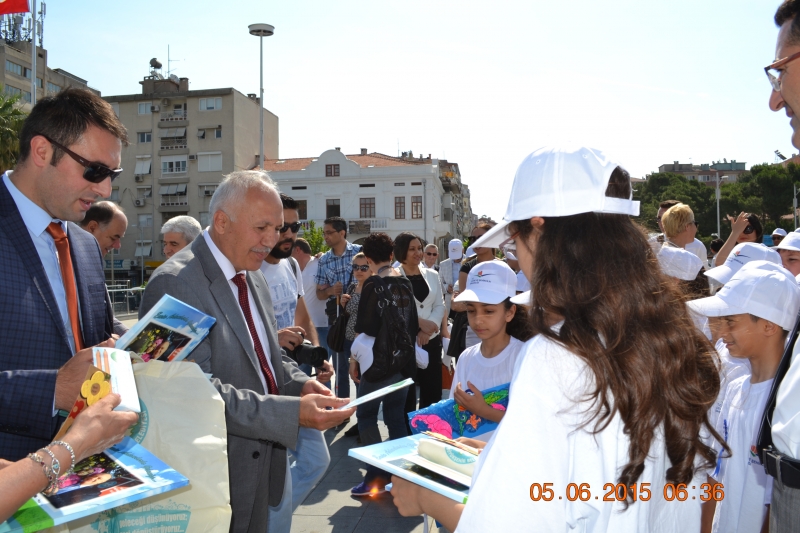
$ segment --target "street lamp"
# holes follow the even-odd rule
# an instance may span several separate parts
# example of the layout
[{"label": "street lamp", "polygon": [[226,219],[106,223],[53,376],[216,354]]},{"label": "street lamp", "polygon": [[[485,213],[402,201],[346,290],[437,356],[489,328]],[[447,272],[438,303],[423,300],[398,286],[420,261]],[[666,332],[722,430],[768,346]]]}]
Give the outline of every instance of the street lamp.
[{"label": "street lamp", "polygon": [[717,236],[721,235],[720,218],[720,180],[725,180],[729,178],[729,176],[721,176],[721,178],[717,172],[716,181],[716,203],[717,217],[716,215],[717,221]]},{"label": "street lamp", "polygon": [[274,35],[274,26],[268,24],[258,23],[249,25],[249,32],[251,35],[258,36],[260,40],[260,96],[259,100],[260,136],[259,168],[263,170],[264,160],[264,140],[263,111],[264,107],[263,98],[264,94],[263,83],[263,38]]}]

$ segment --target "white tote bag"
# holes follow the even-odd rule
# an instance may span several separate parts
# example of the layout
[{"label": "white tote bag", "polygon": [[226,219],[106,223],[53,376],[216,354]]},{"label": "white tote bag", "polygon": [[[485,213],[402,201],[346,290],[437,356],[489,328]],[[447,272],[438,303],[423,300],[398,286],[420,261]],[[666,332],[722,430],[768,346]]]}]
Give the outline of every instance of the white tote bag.
[{"label": "white tote bag", "polygon": [[68,524],[72,533],[131,533],[135,531],[174,531],[182,533],[228,532],[231,516],[227,454],[227,436],[223,400],[200,368],[194,363],[153,361],[134,365],[134,373],[141,405],[140,421],[132,428],[131,437],[163,461],[188,478],[190,483],[187,487],[158,495],[91,516]]}]

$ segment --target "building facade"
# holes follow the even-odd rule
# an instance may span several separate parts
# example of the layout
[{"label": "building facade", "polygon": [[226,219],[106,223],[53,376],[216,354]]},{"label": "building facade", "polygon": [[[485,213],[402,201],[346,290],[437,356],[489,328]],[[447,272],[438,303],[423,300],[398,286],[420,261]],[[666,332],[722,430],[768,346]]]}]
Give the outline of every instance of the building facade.
[{"label": "building facade", "polygon": [[323,152],[319,157],[265,160],[264,167],[279,186],[280,190],[300,203],[300,219],[306,224],[312,220],[320,227],[326,217],[340,216],[348,221],[348,241],[357,242],[373,232],[385,232],[393,238],[405,230],[415,233],[426,241],[443,247],[453,237],[463,238],[470,221],[469,203],[463,201],[461,177],[457,164],[430,158],[416,157],[407,152],[401,157],[394,157],[361,149],[359,155],[345,155],[337,148]]},{"label": "building facade", "polygon": [[[172,76],[166,79],[152,71],[141,83],[143,93],[105,97],[127,129],[131,144],[122,150],[122,174],[114,181],[111,200],[117,202],[130,220],[128,229],[113,263],[110,256],[106,258],[107,272],[114,269],[117,278],[126,276],[137,283],[165,260],[162,249],[160,231],[164,222],[177,215],[191,215],[205,228],[208,224],[208,206],[214,191],[224,175],[236,170],[255,168],[258,164],[259,146],[259,101],[255,94],[245,95],[232,88],[189,90],[189,79]],[[276,158],[278,154],[278,116],[264,109],[264,158]]]},{"label": "building facade", "polygon": [[723,159],[723,161],[717,161],[710,164],[702,164],[698,165],[688,164],[682,164],[675,160],[672,164],[659,165],[659,173],[667,172],[680,174],[684,175],[687,179],[697,181],[712,186],[716,186],[718,178],[721,182],[724,175],[727,182],[733,182],[737,181],[739,175],[747,172],[745,162],[739,162],[732,160]]}]

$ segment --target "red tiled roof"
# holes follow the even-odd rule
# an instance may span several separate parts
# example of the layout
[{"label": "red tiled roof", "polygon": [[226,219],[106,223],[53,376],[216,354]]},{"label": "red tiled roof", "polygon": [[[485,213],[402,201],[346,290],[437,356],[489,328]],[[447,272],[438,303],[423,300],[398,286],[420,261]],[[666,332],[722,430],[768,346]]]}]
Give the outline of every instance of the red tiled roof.
[{"label": "red tiled roof", "polygon": [[[379,167],[404,166],[410,166],[424,164],[430,164],[430,160],[403,160],[403,159],[374,152],[366,155],[345,155],[346,158],[356,163],[362,168],[366,168],[370,166]],[[317,158],[307,157],[309,158],[302,158],[267,160],[264,161],[264,170],[268,171],[293,171],[305,169]]]}]

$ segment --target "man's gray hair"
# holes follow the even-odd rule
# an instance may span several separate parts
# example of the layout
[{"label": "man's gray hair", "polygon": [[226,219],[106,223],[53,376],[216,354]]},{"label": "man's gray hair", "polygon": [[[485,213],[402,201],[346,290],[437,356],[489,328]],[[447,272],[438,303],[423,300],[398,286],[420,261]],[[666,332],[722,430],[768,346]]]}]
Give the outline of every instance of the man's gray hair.
[{"label": "man's gray hair", "polygon": [[427,249],[432,247],[433,248],[438,252],[438,247],[436,244],[430,243],[426,245],[424,249],[427,250]]},{"label": "man's gray hair", "polygon": [[194,217],[184,215],[172,218],[162,225],[161,233],[164,234],[170,232],[174,232],[182,234],[188,244],[193,242],[199,235],[203,231],[198,221]]},{"label": "man's gray hair", "polygon": [[248,191],[255,189],[265,192],[278,192],[276,185],[267,172],[255,170],[243,170],[233,172],[225,176],[223,180],[216,189],[211,199],[209,207],[209,216],[212,221],[215,213],[220,210],[224,212],[233,220],[235,209],[245,203]]}]

